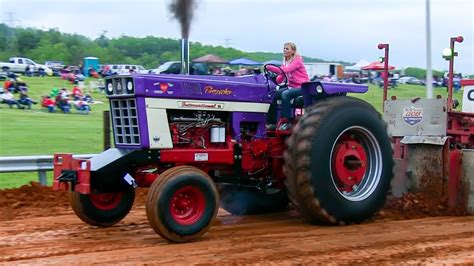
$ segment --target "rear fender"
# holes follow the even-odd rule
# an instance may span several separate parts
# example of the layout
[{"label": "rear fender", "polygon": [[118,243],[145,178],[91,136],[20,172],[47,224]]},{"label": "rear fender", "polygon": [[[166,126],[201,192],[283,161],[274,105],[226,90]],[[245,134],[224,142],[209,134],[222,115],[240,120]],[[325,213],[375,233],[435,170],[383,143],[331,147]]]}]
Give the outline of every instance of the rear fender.
[{"label": "rear fender", "polygon": [[337,95],[345,95],[348,93],[364,93],[368,91],[368,85],[363,84],[345,83],[334,82],[314,81],[303,83],[301,87],[305,106],[309,106],[313,104],[315,100],[317,100]]}]

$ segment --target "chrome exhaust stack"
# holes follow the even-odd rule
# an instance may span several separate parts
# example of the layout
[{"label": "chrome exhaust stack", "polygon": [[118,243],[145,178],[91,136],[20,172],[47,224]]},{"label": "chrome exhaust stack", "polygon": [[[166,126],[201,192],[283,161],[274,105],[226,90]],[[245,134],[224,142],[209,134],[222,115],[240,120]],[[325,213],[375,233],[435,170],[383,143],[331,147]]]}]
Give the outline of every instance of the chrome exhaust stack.
[{"label": "chrome exhaust stack", "polygon": [[190,69],[189,60],[189,39],[187,38],[182,38],[181,41],[181,74],[189,75],[189,67]]}]

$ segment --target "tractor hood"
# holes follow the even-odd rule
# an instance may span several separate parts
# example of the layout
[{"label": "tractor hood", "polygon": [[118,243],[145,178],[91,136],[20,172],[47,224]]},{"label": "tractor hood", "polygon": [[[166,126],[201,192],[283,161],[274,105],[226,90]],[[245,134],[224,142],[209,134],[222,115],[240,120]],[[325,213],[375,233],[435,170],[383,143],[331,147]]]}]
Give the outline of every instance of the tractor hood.
[{"label": "tractor hood", "polygon": [[269,91],[273,89],[262,75],[252,75],[239,77],[217,76],[178,75],[168,74],[156,75],[145,74],[141,75],[132,75],[135,89],[135,95],[139,97],[162,98],[189,99],[230,101],[249,102],[270,102]]}]

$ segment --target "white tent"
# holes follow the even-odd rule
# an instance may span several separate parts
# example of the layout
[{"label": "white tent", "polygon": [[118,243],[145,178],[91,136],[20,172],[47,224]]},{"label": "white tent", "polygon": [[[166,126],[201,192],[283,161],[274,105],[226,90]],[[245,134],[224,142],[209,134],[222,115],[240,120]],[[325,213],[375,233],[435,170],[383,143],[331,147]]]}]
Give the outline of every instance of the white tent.
[{"label": "white tent", "polygon": [[361,68],[370,64],[370,63],[372,63],[365,59],[361,59],[354,65],[345,67],[345,71],[361,71]]}]

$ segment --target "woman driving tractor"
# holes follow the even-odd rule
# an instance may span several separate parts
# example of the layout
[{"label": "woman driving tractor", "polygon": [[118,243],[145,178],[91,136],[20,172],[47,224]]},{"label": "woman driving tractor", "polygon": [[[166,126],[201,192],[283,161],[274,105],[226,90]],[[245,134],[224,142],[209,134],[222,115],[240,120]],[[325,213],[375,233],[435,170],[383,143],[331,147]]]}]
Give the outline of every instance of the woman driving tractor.
[{"label": "woman driving tractor", "polygon": [[[296,52],[296,46],[293,42],[284,43],[283,54],[284,56],[281,68],[284,72],[283,75],[286,75],[288,82],[288,86],[277,91],[269,110],[267,118],[267,129],[271,130],[276,129],[277,118],[276,120],[277,112],[277,100],[281,99],[281,105],[282,107],[281,116],[284,122],[280,124],[279,130],[290,130],[292,126],[291,119],[291,101],[292,99],[302,95],[301,88],[302,83],[310,81],[305,68],[302,56]],[[280,82],[283,78],[280,74],[276,80]],[[277,69],[276,72],[282,72]]]}]

